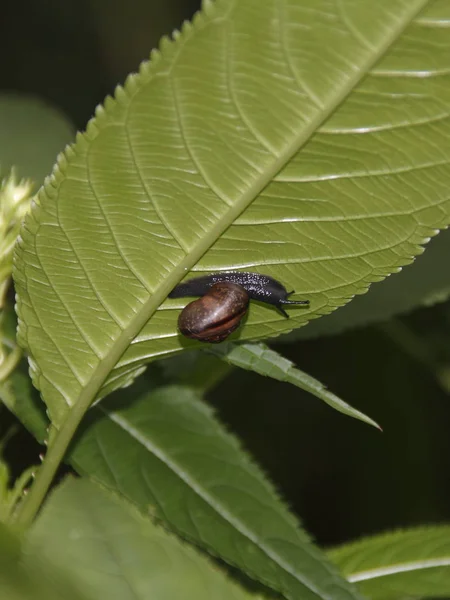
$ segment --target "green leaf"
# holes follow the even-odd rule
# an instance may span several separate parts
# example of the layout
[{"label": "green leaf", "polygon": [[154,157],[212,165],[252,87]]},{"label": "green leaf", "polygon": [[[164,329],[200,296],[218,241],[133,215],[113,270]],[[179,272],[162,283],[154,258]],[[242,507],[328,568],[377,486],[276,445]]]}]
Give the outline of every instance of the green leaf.
[{"label": "green leaf", "polygon": [[28,535],[26,549],[29,555],[43,557],[67,573],[73,584],[83,592],[87,598],[94,600],[105,598],[112,600],[172,600],[180,598],[200,600],[259,600],[261,596],[254,596],[230,580],[205,558],[138,513],[134,507],[85,480],[67,480],[52,495],[42,513]]},{"label": "green leaf", "polygon": [[44,406],[41,402],[38,394],[32,386],[29,378],[25,361],[22,361],[18,368],[10,375],[8,379],[0,383],[0,399],[11,412],[16,415],[25,426],[36,438],[41,444],[46,438],[49,424],[45,414]]},{"label": "green leaf", "polygon": [[22,539],[0,522],[0,597],[5,600],[87,600],[86,596],[82,597],[72,589],[66,578],[61,577],[61,573],[53,568],[44,561],[41,556],[37,557],[28,556],[24,557],[22,549]]},{"label": "green leaf", "polygon": [[387,600],[405,597],[450,597],[450,526],[436,526],[419,528],[384,534],[368,538],[331,550],[328,555],[350,580],[357,583],[361,591],[374,600]]},{"label": "green leaf", "polygon": [[[79,473],[90,476],[134,503],[143,512],[148,511],[182,536],[205,548],[267,585],[282,592],[287,599],[328,598],[338,600],[357,597],[333,571],[318,548],[314,547],[261,472],[243,452],[235,438],[224,430],[211,411],[193,391],[178,386],[168,387],[144,394],[142,377],[129,388],[121,390],[89,412],[80,436],[74,442],[69,460]],[[14,400],[13,392],[5,395],[5,404],[42,440],[46,428],[42,414],[34,408],[30,392],[16,371],[11,379],[22,394]]]},{"label": "green leaf", "polygon": [[36,98],[14,94],[0,94],[0,162],[1,174],[5,175],[13,166],[20,177],[30,178],[39,185],[43,184],[44,178],[50,173],[58,154],[75,138],[75,131],[72,125],[60,111]]},{"label": "green leaf", "polygon": [[0,566],[0,570],[1,578],[3,578],[6,573],[17,566],[20,558],[21,548],[21,544],[19,539],[13,531],[2,522],[0,522],[0,555],[1,559]]},{"label": "green leaf", "polygon": [[312,544],[259,469],[245,454],[234,437],[225,431],[207,406],[199,400],[193,391],[177,386],[154,391],[125,404],[121,398],[123,392],[95,407],[89,414],[84,433],[70,459],[79,472],[90,475],[135,503],[143,512],[150,508],[156,517],[165,521],[184,537],[198,544],[291,599],[327,598],[336,600],[356,597],[349,586],[330,567],[320,550]]},{"label": "green leaf", "polygon": [[211,348],[211,352],[230,364],[282,381],[292,384],[312,394],[325,402],[333,408],[342,413],[360,420],[380,429],[379,425],[367,416],[352,407],[328,390],[317,380],[295,367],[293,363],[262,343],[256,344],[246,344],[238,345],[230,343]]},{"label": "green leaf", "polygon": [[282,342],[294,341],[298,339],[308,339],[325,335],[337,334],[347,329],[387,320],[396,315],[408,312],[420,306],[428,306],[447,300],[450,295],[450,271],[448,267],[448,257],[450,253],[450,230],[445,230],[432,239],[425,252],[416,259],[414,263],[408,266],[398,274],[388,278],[371,286],[367,294],[357,297],[351,302],[337,311],[312,322],[302,329],[283,336]]},{"label": "green leaf", "polygon": [[253,304],[247,321],[237,334],[243,339],[261,338],[287,332],[342,305],[373,283],[410,262],[430,236],[450,222],[449,120],[446,108],[450,99],[450,79],[446,57],[450,42],[450,29],[440,26],[447,16],[446,3],[421,0],[342,0],[337,4],[317,0],[312,11],[309,1],[285,0],[206,1],[202,12],[170,41],[162,40],[160,51],[107,100],[72,148],[65,153],[25,224],[16,259],[20,341],[30,353],[33,378],[47,403],[52,420],[60,425],[68,409],[78,403],[82,406],[131,381],[146,361],[195,345],[177,335],[176,318],[184,301],[166,301],[167,294],[187,274],[243,268],[272,275],[311,302],[311,310],[293,310],[289,321],[268,306]]}]

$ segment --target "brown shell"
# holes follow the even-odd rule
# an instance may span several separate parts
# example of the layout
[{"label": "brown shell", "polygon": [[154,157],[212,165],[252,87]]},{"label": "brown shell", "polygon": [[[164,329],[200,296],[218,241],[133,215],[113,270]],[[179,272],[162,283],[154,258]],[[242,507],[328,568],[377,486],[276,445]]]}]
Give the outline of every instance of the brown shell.
[{"label": "brown shell", "polygon": [[201,341],[213,343],[219,343],[226,339],[239,325],[248,308],[249,302],[249,296],[247,292],[242,286],[229,282],[220,282],[211,286],[205,295],[187,305],[180,314],[178,321],[179,330],[184,336]]}]

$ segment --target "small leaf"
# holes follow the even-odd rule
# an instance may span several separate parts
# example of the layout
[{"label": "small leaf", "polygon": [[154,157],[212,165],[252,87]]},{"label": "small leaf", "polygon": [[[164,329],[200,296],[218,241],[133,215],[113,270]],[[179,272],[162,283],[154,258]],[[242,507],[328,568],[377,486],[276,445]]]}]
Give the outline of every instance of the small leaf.
[{"label": "small leaf", "polygon": [[419,528],[378,535],[339,547],[330,551],[329,555],[351,582],[357,582],[360,591],[374,600],[388,600],[406,597],[416,598],[427,597],[450,597],[450,526],[436,526]]},{"label": "small leaf", "polygon": [[379,425],[369,417],[354,408],[326,389],[326,387],[317,380],[295,367],[293,363],[262,343],[256,344],[234,344],[230,343],[211,348],[209,351],[230,364],[282,381],[292,384],[312,394],[325,402],[337,411],[365,422],[379,429]]}]

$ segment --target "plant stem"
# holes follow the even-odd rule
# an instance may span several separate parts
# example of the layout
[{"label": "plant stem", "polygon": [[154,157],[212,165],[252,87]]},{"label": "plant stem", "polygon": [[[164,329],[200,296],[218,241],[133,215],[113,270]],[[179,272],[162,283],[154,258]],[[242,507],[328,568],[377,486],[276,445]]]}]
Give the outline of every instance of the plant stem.
[{"label": "plant stem", "polygon": [[58,468],[62,460],[85,413],[91,404],[92,398],[86,397],[84,402],[78,402],[70,411],[49,445],[46,455],[42,464],[37,471],[34,482],[29,491],[20,504],[14,516],[13,521],[17,524],[24,528],[29,527],[40,508],[42,504]]}]

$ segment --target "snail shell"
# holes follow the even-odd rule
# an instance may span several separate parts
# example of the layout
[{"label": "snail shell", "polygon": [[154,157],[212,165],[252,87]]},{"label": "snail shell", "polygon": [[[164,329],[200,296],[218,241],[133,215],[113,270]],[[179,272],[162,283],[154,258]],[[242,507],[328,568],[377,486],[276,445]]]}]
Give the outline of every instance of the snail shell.
[{"label": "snail shell", "polygon": [[202,297],[188,304],[179,315],[178,326],[181,333],[186,337],[204,342],[217,343],[224,341],[229,335],[239,327],[241,320],[247,312],[249,301],[249,294],[241,285],[227,281],[221,281],[210,286]]}]

